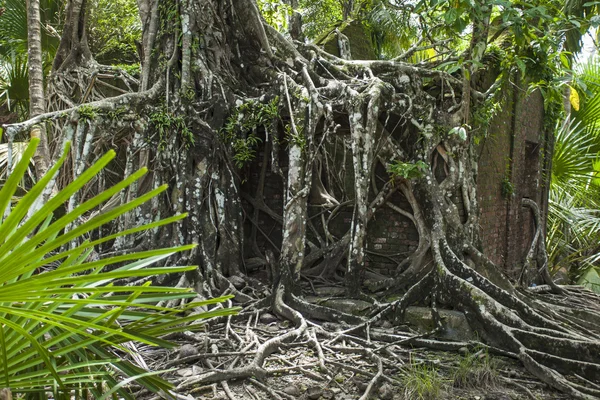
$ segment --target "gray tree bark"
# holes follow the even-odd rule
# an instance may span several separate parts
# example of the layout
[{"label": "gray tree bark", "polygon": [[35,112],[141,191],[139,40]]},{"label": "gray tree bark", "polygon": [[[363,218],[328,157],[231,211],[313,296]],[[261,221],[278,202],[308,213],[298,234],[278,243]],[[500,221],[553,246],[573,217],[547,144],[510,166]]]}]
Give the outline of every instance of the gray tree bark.
[{"label": "gray tree bark", "polygon": [[[27,0],[28,42],[29,93],[30,103],[30,117],[34,117],[44,113],[46,110],[44,92],[44,78],[42,56],[41,31],[40,8],[39,0]],[[36,175],[38,179],[45,174],[49,167],[50,158],[45,125],[42,123],[30,128],[30,138],[39,138],[40,140],[34,159]]]}]

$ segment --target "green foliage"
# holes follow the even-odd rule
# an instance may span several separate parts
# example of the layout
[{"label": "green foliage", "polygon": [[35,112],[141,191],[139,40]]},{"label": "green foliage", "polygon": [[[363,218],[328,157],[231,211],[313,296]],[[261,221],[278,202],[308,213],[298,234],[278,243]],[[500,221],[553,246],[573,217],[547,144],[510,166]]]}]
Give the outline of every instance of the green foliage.
[{"label": "green foliage", "polygon": [[192,102],[195,98],[196,96],[196,92],[193,88],[189,87],[184,90],[182,88],[181,95],[182,99],[188,102]]},{"label": "green foliage", "polygon": [[[147,172],[144,168],[59,218],[53,218],[53,213],[94,178],[115,156],[114,150],[102,157],[73,182],[46,202],[33,209],[45,189],[67,158],[68,149],[53,167],[13,206],[9,203],[35,152],[38,139],[30,143],[19,162],[0,190],[0,248],[0,377],[3,387],[10,387],[13,392],[44,396],[51,391],[54,398],[107,398],[113,395],[126,399],[134,399],[119,381],[132,379],[152,392],[169,391],[172,386],[163,379],[128,360],[128,354],[134,351],[137,344],[170,347],[175,345],[160,337],[170,333],[201,329],[203,319],[233,314],[236,310],[221,308],[198,314],[191,314],[192,306],[175,308],[157,306],[157,302],[192,298],[196,296],[191,290],[152,286],[148,283],[140,286],[122,286],[117,282],[124,278],[138,278],[160,274],[177,273],[193,270],[193,266],[156,267],[152,265],[181,251],[191,250],[192,245],[125,254],[102,259],[91,257],[95,247],[121,237],[153,229],[183,219],[181,215],[93,240],[77,241],[164,191],[164,185],[110,211],[86,218],[89,212],[138,180]],[[221,298],[193,304],[194,307],[222,302],[228,298]],[[67,230],[74,221],[86,221]],[[69,248],[68,243],[82,243]]]},{"label": "green foliage", "polygon": [[[11,59],[9,57],[20,55],[24,56],[27,52],[27,22],[26,1],[22,0],[4,0],[0,2],[0,6],[4,8],[4,12],[0,17],[0,56]],[[42,27],[41,31],[42,37],[42,49],[48,62],[52,60],[60,42],[60,34],[64,17],[62,11],[65,4],[64,0],[40,0],[40,16]]]},{"label": "green foliage", "polygon": [[412,14],[406,9],[399,10],[392,7],[386,2],[382,1],[377,1],[367,7],[365,17],[364,24],[368,26],[371,32],[373,42],[378,54],[382,58],[391,58],[400,54],[411,46],[415,41],[419,33],[418,20],[412,18]]},{"label": "green foliage", "polygon": [[5,105],[10,112],[15,112],[20,120],[26,119],[29,114],[29,98],[28,67],[27,58],[23,55],[12,55],[9,60],[0,61],[0,104]]},{"label": "green foliage", "polygon": [[182,115],[176,114],[164,110],[155,112],[150,115],[150,123],[156,130],[159,136],[158,150],[163,151],[166,149],[167,139],[169,132],[174,131],[180,134],[187,148],[195,144],[195,138],[185,119]]},{"label": "green foliage", "polygon": [[139,76],[141,72],[141,65],[139,64],[123,64],[119,63],[121,64],[113,64],[113,67],[120,69],[129,74],[133,76]]},{"label": "green foliage", "polygon": [[107,113],[107,117],[112,121],[116,121],[120,119],[121,117],[127,113],[127,108],[124,106],[120,106],[113,110],[108,111]]},{"label": "green foliage", "polygon": [[566,39],[565,46],[567,50],[574,53],[581,50],[582,41],[581,40],[583,35],[590,30],[591,27],[596,28],[600,25],[600,18],[599,14],[600,8],[600,3],[596,1],[576,0],[565,0],[562,9],[566,18],[570,23],[565,25],[566,35]]},{"label": "green foliage", "polygon": [[[169,35],[174,33],[178,30],[181,23],[179,11],[178,6],[178,2],[175,0],[166,0],[158,2],[158,11],[160,16],[161,14],[159,32],[162,34]],[[162,54],[161,57],[165,57]]]},{"label": "green foliage", "polygon": [[[0,16],[0,105],[5,106],[10,112],[16,112],[19,120],[27,119],[29,112],[29,97],[27,51],[27,23],[26,2],[22,0],[5,0],[0,2],[0,6],[4,8],[4,12]],[[62,0],[40,0],[40,17],[42,25],[41,35],[44,70],[48,71],[59,43],[60,36],[59,32],[61,28],[62,20],[61,12],[63,4]]]},{"label": "green foliage", "polygon": [[[565,6],[560,2],[546,0],[522,1],[486,0],[482,1],[462,0],[448,1],[426,0],[407,3],[378,0],[355,0],[349,17],[363,23],[371,33],[374,45],[381,58],[392,58],[400,54],[419,41],[421,46],[426,46],[441,40],[446,41],[445,46],[455,61],[444,66],[456,70],[475,65],[480,66],[485,50],[485,40],[475,43],[471,43],[472,32],[489,32],[488,36],[508,51],[503,61],[503,71],[519,70],[530,77],[534,75],[533,82],[552,79],[548,71],[558,72],[559,60],[564,53],[563,43],[572,32],[580,37],[593,23],[600,24],[600,18],[596,17],[598,6],[593,2],[587,2],[583,8]],[[344,17],[343,12],[349,1],[329,0],[299,0],[299,11],[303,16],[304,30],[308,38],[314,39],[340,25]],[[276,26],[281,27],[285,19],[281,0],[260,0],[266,19]],[[435,60],[438,55],[433,48],[413,53],[412,61]],[[483,25],[491,18],[489,30]],[[466,52],[471,44],[475,45],[471,52]],[[577,3],[581,5],[578,0],[570,0],[566,3]]]},{"label": "green foliage", "polygon": [[568,278],[573,282],[584,285],[593,290],[600,292],[597,278],[600,262],[600,203],[598,199],[597,188],[573,193],[569,187],[556,186],[550,192],[546,242],[552,274],[561,270],[568,273]]},{"label": "green foliage", "polygon": [[565,79],[561,77],[554,80],[553,82],[549,83],[542,81],[530,86],[530,91],[535,89],[537,86],[544,98],[544,121],[543,129],[547,131],[554,131],[558,122],[564,120],[565,116],[564,103],[564,87],[562,81]]},{"label": "green foliage", "polygon": [[336,23],[342,20],[342,6],[340,1],[334,0],[300,0],[299,2],[303,19],[303,28],[305,35],[309,38],[314,39],[332,27]]},{"label": "green foliage", "polygon": [[89,44],[93,54],[98,61],[108,64],[135,64],[139,62],[135,41],[141,41],[141,28],[136,0],[91,0],[89,11]]},{"label": "green foliage", "polygon": [[518,73],[522,81],[527,83],[531,90],[540,89],[547,103],[547,121],[551,128],[561,115],[556,105],[560,104],[560,96],[570,70],[572,54],[564,49],[565,36],[575,20],[571,17],[564,14],[559,3],[549,1],[539,0],[524,6],[517,2],[506,2],[506,6],[494,12],[490,28],[503,52],[500,65],[501,71],[513,71]]},{"label": "green foliage", "polygon": [[485,2],[478,2],[466,0],[456,0],[451,2],[437,1],[432,1],[430,4],[431,8],[430,12],[438,11],[443,16],[443,20],[445,24],[445,29],[450,32],[463,32],[471,21],[473,15],[482,14],[482,8],[491,6]]},{"label": "green foliage", "polygon": [[511,177],[511,173],[512,169],[511,165],[513,164],[511,157],[506,157],[505,162],[505,167],[504,176],[501,182],[501,191],[502,197],[506,199],[510,199],[514,196],[515,188],[512,182]]},{"label": "green foliage", "polygon": [[597,279],[600,260],[600,188],[596,183],[600,168],[600,98],[597,94],[600,87],[600,67],[597,59],[592,59],[590,62],[576,68],[571,87],[571,114],[569,119],[556,126],[549,204],[547,236],[547,248],[552,272],[568,271],[570,280],[600,292]]},{"label": "green foliage", "polygon": [[268,128],[278,117],[279,97],[276,97],[269,102],[264,104],[253,100],[240,104],[233,112],[227,120],[222,130],[223,140],[233,148],[233,158],[235,163],[238,168],[242,168],[246,163],[254,159],[255,153],[255,149],[261,141],[257,134],[257,128],[262,127]]},{"label": "green foliage", "polygon": [[501,183],[501,191],[502,197],[506,199],[510,199],[514,194],[514,186],[512,182],[511,181],[510,176],[506,175],[503,179]]},{"label": "green foliage", "polygon": [[571,106],[572,116],[573,120],[579,122],[586,135],[597,139],[591,149],[594,153],[600,152],[600,59],[597,57],[593,57],[586,63],[576,67],[573,76],[573,86],[570,91],[577,93],[579,101],[579,107]]},{"label": "green foliage", "polygon": [[[504,97],[506,90],[503,86],[499,84],[494,92],[489,96],[473,111],[472,120],[473,129],[471,131],[474,143],[477,145],[483,140],[492,136],[494,132],[490,132],[490,125],[494,118],[502,112],[501,106],[506,100]],[[494,54],[493,59],[495,61],[501,59],[502,56]]]},{"label": "green foliage", "polygon": [[232,145],[234,154],[233,158],[235,163],[238,168],[242,168],[246,163],[253,160],[255,156],[255,148],[262,140],[254,133],[252,133],[244,139],[240,138],[233,140]]},{"label": "green foliage", "polygon": [[557,130],[556,134],[552,167],[552,180],[554,184],[568,184],[575,183],[582,180],[586,181],[589,180],[595,156],[591,151],[591,147],[596,142],[594,137],[586,134],[580,127],[580,123],[566,120]]},{"label": "green foliage", "polygon": [[490,356],[486,349],[480,349],[472,353],[467,353],[464,357],[460,359],[457,369],[453,373],[452,378],[454,387],[467,388],[475,388],[479,389],[492,388],[498,385],[499,381],[498,368],[498,364],[496,360]]},{"label": "green foliage", "polygon": [[396,178],[401,178],[409,180],[423,177],[429,168],[429,166],[423,161],[420,160],[414,163],[407,163],[400,161],[396,161],[392,163],[388,164],[387,169],[392,176]]},{"label": "green foliage", "polygon": [[97,115],[97,110],[95,107],[88,105],[83,105],[78,108],[79,119],[83,120],[92,121],[96,119]]},{"label": "green foliage", "polygon": [[259,8],[266,22],[281,32],[285,32],[288,28],[288,20],[293,12],[292,8],[282,0],[257,0]]},{"label": "green foliage", "polygon": [[300,120],[296,121],[296,127],[297,133],[294,132],[290,123],[285,126],[285,138],[288,144],[292,144],[299,147],[303,152],[306,150],[308,144],[306,136],[303,130],[303,122],[300,118]]},{"label": "green foliage", "polygon": [[412,361],[401,378],[404,385],[403,398],[413,400],[432,400],[441,399],[444,393],[444,389],[446,384],[445,380],[436,368],[426,363],[419,363]]}]

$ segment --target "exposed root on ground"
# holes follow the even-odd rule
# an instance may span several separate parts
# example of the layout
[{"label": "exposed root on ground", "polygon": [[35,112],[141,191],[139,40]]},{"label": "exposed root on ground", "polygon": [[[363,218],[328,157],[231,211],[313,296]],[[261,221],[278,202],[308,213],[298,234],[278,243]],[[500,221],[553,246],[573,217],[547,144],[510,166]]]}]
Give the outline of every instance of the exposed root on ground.
[{"label": "exposed root on ground", "polygon": [[[479,382],[475,373],[467,379],[481,390],[494,391],[504,386],[531,397],[548,391],[540,381],[566,394],[570,398],[594,399],[598,396],[594,389],[598,378],[590,371],[575,369],[585,364],[580,360],[571,360],[569,381],[546,364],[552,360],[565,362],[566,357],[541,357],[542,350],[534,351],[530,346],[537,336],[547,339],[540,347],[547,343],[551,333],[544,327],[545,334],[523,335],[514,322],[500,321],[501,307],[490,312],[480,311],[478,318],[484,318],[494,329],[486,332],[486,342],[498,339],[489,338],[491,331],[495,331],[497,337],[503,340],[501,348],[478,342],[450,342],[426,337],[436,334],[435,330],[424,334],[398,331],[387,318],[363,320],[363,324],[354,329],[331,323],[322,324],[308,320],[284,302],[285,294],[281,286],[273,301],[273,312],[280,317],[263,319],[262,313],[247,313],[248,317],[226,324],[213,324],[207,333],[197,335],[199,341],[191,343],[196,349],[193,355],[181,355],[167,364],[188,372],[173,376],[177,386],[176,392],[183,398],[187,395],[197,396],[208,391],[229,393],[229,398],[243,398],[239,382],[246,382],[264,395],[253,395],[287,399],[295,398],[288,386],[294,386],[293,376],[300,382],[312,382],[308,389],[345,393],[354,398],[366,399],[372,397],[385,398],[387,390],[397,391],[406,389],[410,376],[421,366],[428,366],[432,374],[437,374],[445,391],[461,390],[459,376],[463,359],[486,360],[490,357],[495,360],[483,374],[488,377]],[[553,338],[562,340],[560,347],[573,353],[575,343],[582,345],[591,343],[571,338],[563,338],[563,333],[555,330]],[[164,367],[164,357],[147,349],[147,358],[153,360],[155,368]],[[446,270],[448,282],[441,290],[451,290],[461,278]],[[388,312],[391,303],[380,310],[376,317]],[[419,285],[423,285],[435,274],[431,272]],[[469,364],[469,371],[483,366]],[[223,335],[224,328],[236,334]],[[290,328],[286,321],[293,323]],[[296,383],[298,387],[307,385]]]},{"label": "exposed root on ground", "polygon": [[[544,308],[546,297],[557,295],[533,291],[508,293],[468,267],[452,252],[444,238],[437,237],[432,242],[436,266],[398,300],[374,307],[369,318],[352,316],[351,326],[328,323],[318,324],[317,320],[334,320],[337,311],[320,307],[317,311],[309,305],[302,305],[297,297],[285,292],[283,285],[279,285],[272,299],[272,311],[282,319],[290,321],[295,327],[278,329],[286,332],[268,331],[268,338],[261,343],[257,338],[267,332],[257,328],[260,316],[251,312],[245,325],[236,325],[244,328],[235,352],[195,355],[187,359],[181,359],[182,363],[211,358],[235,358],[233,363],[220,363],[224,367],[214,368],[213,364],[207,363],[207,370],[181,381],[177,387],[178,393],[194,393],[194,388],[204,388],[213,383],[256,377],[255,386],[265,385],[266,380],[279,372],[296,373],[321,382],[332,382],[337,372],[352,372],[364,377],[361,399],[366,399],[384,385],[403,387],[402,374],[410,373],[411,361],[405,356],[419,348],[458,353],[485,351],[486,353],[518,360],[528,372],[549,386],[575,399],[592,399],[600,397],[598,386],[600,367],[597,360],[600,344],[596,338],[599,329],[581,331],[578,321],[569,324],[570,316],[563,316],[559,321],[551,317]],[[463,310],[473,328],[477,330],[484,342],[450,342],[434,338],[445,329],[439,317],[435,300],[439,295],[456,300],[455,306]],[[433,331],[421,333],[399,331],[394,323],[402,320],[402,314],[408,305],[430,298],[434,323]],[[279,351],[290,351],[295,348],[311,348],[316,357],[311,364],[286,362],[282,368],[269,368],[268,358]],[[580,305],[585,302],[592,308],[597,307],[597,297],[577,287],[561,287],[564,299],[571,298]],[[348,365],[330,356],[334,354],[356,354],[371,365],[368,370]],[[500,380],[519,391],[532,392],[521,381],[500,374]],[[282,398],[290,398],[270,386],[270,390]],[[238,366],[240,361],[251,357],[245,366]]]}]

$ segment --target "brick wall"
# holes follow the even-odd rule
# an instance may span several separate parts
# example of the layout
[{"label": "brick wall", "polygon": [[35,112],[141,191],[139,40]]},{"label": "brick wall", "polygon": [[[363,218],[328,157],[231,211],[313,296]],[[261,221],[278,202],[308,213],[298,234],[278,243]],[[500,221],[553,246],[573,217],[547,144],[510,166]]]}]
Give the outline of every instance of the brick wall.
[{"label": "brick wall", "polygon": [[495,263],[499,265],[505,265],[507,250],[507,220],[509,204],[509,200],[503,192],[503,182],[505,178],[509,177],[511,165],[512,131],[513,120],[512,116],[513,110],[513,91],[505,93],[504,102],[506,106],[500,109],[502,110],[490,124],[488,135],[477,150],[479,157],[477,183],[480,211],[480,233],[485,254]]},{"label": "brick wall", "polygon": [[[545,167],[543,154],[546,141],[543,125],[543,100],[541,94],[537,92],[527,95],[524,90],[516,87],[505,91],[504,107],[491,124],[488,137],[480,146],[478,150],[481,155],[478,174],[478,192],[481,214],[480,229],[484,251],[496,264],[501,266],[513,277],[517,277],[523,260],[531,244],[533,229],[533,222],[529,210],[521,207],[521,199],[525,197],[532,199],[541,205],[543,215],[546,211],[544,199],[547,186],[543,180]],[[512,196],[502,189],[504,180],[510,181],[513,189]]]}]

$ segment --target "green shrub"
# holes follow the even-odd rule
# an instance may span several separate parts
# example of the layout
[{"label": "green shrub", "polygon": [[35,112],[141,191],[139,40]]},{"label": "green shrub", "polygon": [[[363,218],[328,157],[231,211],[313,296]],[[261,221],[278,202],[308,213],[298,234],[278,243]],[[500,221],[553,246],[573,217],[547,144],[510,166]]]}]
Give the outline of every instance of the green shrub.
[{"label": "green shrub", "polygon": [[393,177],[407,179],[407,180],[420,178],[424,176],[425,173],[428,169],[428,165],[422,161],[418,161],[414,163],[407,163],[397,160],[392,163],[388,164],[387,169],[388,171]]}]

